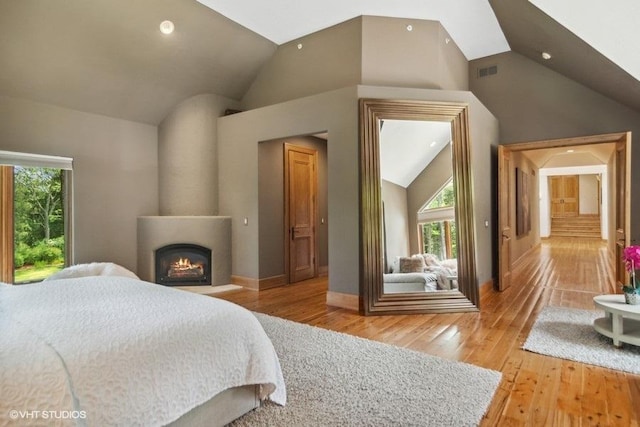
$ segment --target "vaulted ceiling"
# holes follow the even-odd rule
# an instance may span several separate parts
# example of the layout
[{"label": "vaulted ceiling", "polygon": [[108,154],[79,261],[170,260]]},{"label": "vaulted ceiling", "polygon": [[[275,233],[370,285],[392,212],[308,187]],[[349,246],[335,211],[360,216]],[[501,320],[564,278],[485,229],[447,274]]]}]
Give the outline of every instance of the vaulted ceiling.
[{"label": "vaulted ceiling", "polygon": [[[367,0],[299,2],[288,0],[237,0],[232,2],[219,0],[97,0],[0,0],[0,95],[24,98],[84,111],[157,125],[177,103],[198,93],[214,93],[240,101],[263,65],[273,54],[279,44],[359,15],[372,15],[439,20],[469,60],[512,49],[640,112],[640,86],[633,61],[624,61],[624,52],[637,59],[638,29],[624,24],[624,32],[615,23],[640,22],[640,8],[636,0],[618,0],[622,7],[609,7],[596,35],[586,35],[580,25],[589,29],[589,18],[580,23],[568,22],[565,10],[552,10],[547,0],[460,0],[453,2],[438,0]],[[170,19],[177,25],[174,34],[165,37],[157,29],[163,19]],[[609,55],[606,45],[595,41],[622,35],[615,43],[618,52]],[[575,13],[579,15],[593,0],[565,0],[576,5]],[[550,51],[552,59],[545,61],[540,58],[541,51]]]}]

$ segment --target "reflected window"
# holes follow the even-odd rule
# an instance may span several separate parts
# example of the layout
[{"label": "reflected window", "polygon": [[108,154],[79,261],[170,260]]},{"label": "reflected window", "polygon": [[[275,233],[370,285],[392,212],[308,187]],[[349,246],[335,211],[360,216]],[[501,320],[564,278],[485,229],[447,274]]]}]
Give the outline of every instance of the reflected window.
[{"label": "reflected window", "polygon": [[436,255],[441,259],[450,259],[457,258],[457,229],[455,221],[455,196],[453,186],[453,181],[449,180],[423,207],[418,213],[418,220],[420,247],[423,253],[428,253]]}]

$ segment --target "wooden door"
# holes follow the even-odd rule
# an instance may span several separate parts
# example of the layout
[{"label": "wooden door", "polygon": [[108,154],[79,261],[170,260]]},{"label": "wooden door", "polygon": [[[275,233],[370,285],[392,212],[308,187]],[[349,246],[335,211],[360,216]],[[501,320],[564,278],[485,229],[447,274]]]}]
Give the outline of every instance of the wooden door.
[{"label": "wooden door", "polygon": [[0,166],[0,282],[13,283],[14,279],[14,177],[14,168],[11,166]]},{"label": "wooden door", "polygon": [[616,237],[615,248],[615,269],[617,290],[619,291],[622,285],[628,283],[628,277],[622,257],[624,248],[630,244],[630,202],[631,142],[631,134],[626,132],[626,137],[616,144],[615,173],[615,182],[616,192],[615,209],[616,207],[615,220]]},{"label": "wooden door", "polygon": [[568,176],[549,176],[550,201],[551,218],[578,216],[579,212],[579,177],[575,175]]},{"label": "wooden door", "polygon": [[498,192],[499,214],[498,222],[499,238],[498,246],[499,248],[499,269],[498,288],[501,292],[510,286],[511,274],[511,247],[512,225],[512,204],[511,163],[511,152],[503,146],[498,146]]},{"label": "wooden door", "polygon": [[289,276],[289,284],[315,277],[317,269],[316,264],[316,222],[317,154],[315,150],[285,144],[285,213],[287,248],[287,264]]}]

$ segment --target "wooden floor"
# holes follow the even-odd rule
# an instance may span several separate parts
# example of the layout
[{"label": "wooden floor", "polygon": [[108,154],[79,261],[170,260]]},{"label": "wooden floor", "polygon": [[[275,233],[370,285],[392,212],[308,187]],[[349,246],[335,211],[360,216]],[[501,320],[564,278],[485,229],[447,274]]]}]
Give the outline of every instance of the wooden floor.
[{"label": "wooden floor", "polygon": [[481,311],[477,313],[364,317],[351,311],[325,306],[327,279],[319,279],[259,292],[243,290],[216,295],[255,311],[416,350],[446,358],[470,363],[503,372],[502,382],[481,425],[488,426],[638,426],[640,422],[640,377],[620,372],[522,351],[521,347],[538,313],[546,305],[589,309],[593,308],[592,297],[597,294],[613,292],[612,265],[605,247],[599,240],[549,239],[513,271],[512,287],[500,293],[489,289],[481,293]]}]

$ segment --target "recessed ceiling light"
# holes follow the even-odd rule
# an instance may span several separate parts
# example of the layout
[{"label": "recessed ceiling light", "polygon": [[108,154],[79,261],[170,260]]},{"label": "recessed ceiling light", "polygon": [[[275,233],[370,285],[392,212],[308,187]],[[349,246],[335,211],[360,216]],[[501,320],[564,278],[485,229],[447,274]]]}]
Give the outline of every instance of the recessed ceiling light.
[{"label": "recessed ceiling light", "polygon": [[550,54],[547,52],[542,52],[541,55],[544,60],[548,60],[551,59],[551,54]]},{"label": "recessed ceiling light", "polygon": [[572,153],[575,151],[572,149],[568,149],[567,151],[568,153]]},{"label": "recessed ceiling light", "polygon": [[304,47],[303,46],[302,43],[298,43],[300,44],[297,44],[297,49],[300,50]]},{"label": "recessed ceiling light", "polygon": [[412,25],[407,25],[406,27],[407,31],[411,32],[413,28]]},{"label": "recessed ceiling light", "polygon": [[163,34],[167,35],[171,34],[174,30],[175,26],[173,22],[168,20],[164,20],[166,21],[161,22],[160,27],[159,25],[160,30]]}]

